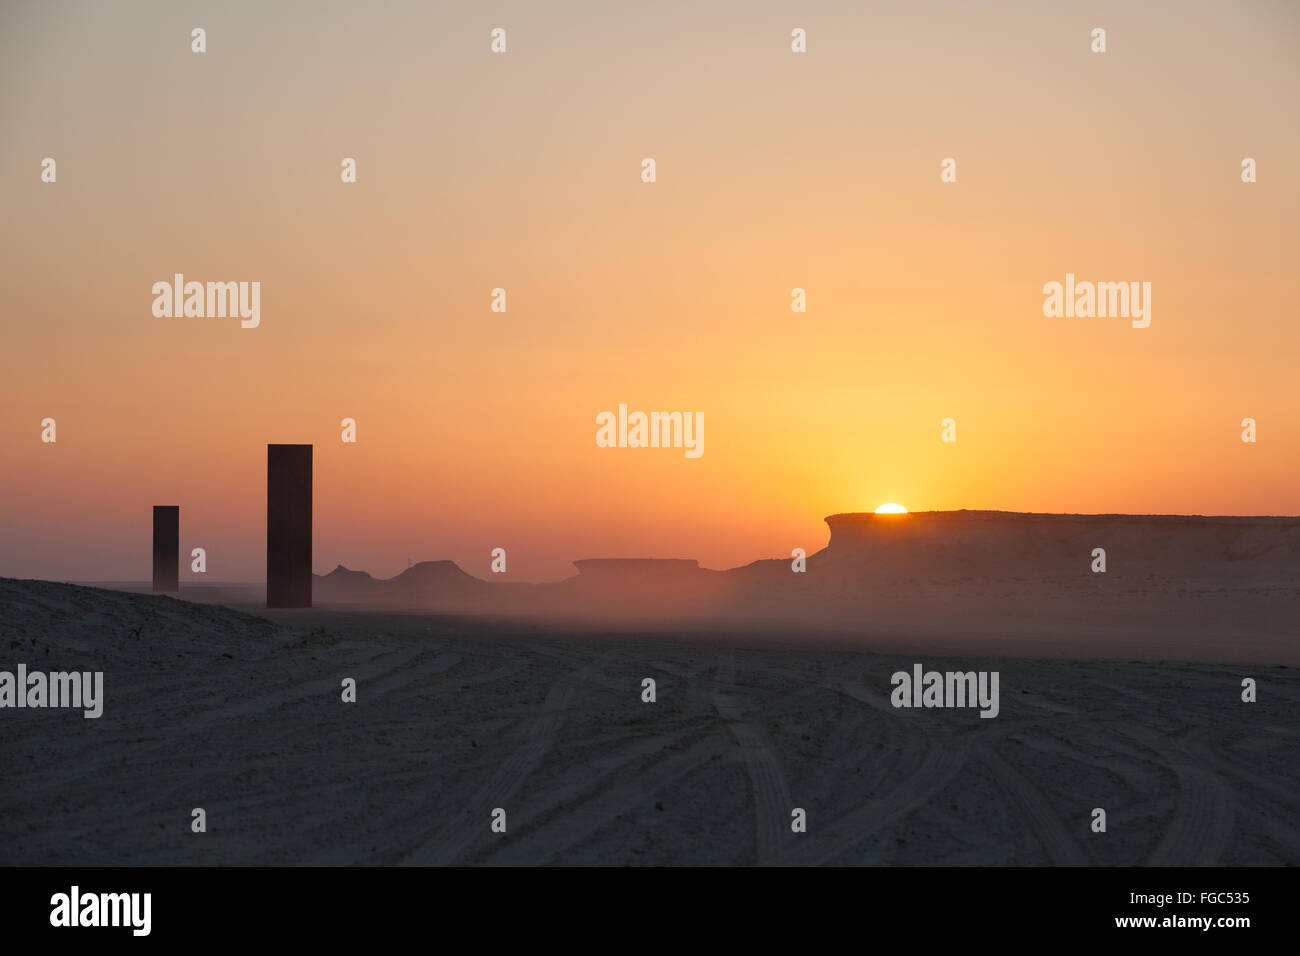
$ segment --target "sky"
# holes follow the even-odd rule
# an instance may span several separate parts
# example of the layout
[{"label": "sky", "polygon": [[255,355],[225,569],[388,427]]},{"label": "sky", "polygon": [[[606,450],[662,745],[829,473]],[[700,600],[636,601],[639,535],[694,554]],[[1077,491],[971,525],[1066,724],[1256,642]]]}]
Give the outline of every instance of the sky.
[{"label": "sky", "polygon": [[[315,444],[314,565],[395,574],[414,561],[446,558],[487,577],[493,548],[507,549],[507,580],[556,580],[583,557],[688,557],[718,569],[825,546],[825,515],[898,502],[913,510],[984,508],[1020,511],[1297,515],[1300,391],[1296,384],[1300,184],[1300,4],[1280,3],[864,3],[666,2],[653,3],[3,3],[0,7],[0,575],[88,581],[148,579],[152,504],[180,504],[182,554],[204,547],[209,581],[263,579],[267,442]],[[188,280],[261,282],[260,325],[241,329],[238,319],[154,316],[152,286],[178,273]],[[1151,282],[1151,326],[1139,330],[1123,317],[1046,318],[1043,287],[1069,273],[1081,280]],[[704,450],[597,447],[597,414],[630,409],[703,413]],[[1242,183],[1242,158],[1256,159],[1258,182]],[[342,158],[356,159],[357,182],[341,182]],[[806,30],[807,53],[791,52],[792,29]],[[791,312],[792,289],[806,289],[807,312]],[[1091,52],[1093,28],[1106,29],[1107,52]],[[490,51],[495,27],[506,30],[507,53]],[[57,181],[41,182],[43,158],[56,159]],[[206,30],[206,53],[191,52],[193,28]],[[1256,420],[1257,442],[1240,440],[1245,417]],[[357,421],[356,443],[340,440],[346,417]],[[941,160],[952,157],[957,181],[941,182]],[[56,419],[57,441],[41,441],[44,418]],[[491,311],[494,288],[506,289],[506,312]],[[642,182],[643,158],[656,160],[656,182]],[[954,419],[957,441],[941,441],[943,419]]]}]

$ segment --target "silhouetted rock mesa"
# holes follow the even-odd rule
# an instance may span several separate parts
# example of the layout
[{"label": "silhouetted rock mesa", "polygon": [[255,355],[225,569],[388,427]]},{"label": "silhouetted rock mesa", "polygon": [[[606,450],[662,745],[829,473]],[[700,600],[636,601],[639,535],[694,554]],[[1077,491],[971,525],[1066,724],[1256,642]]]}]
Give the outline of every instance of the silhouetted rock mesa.
[{"label": "silhouetted rock mesa", "polygon": [[[794,571],[791,557],[763,559],[724,572],[703,568],[694,559],[584,559],[573,562],[578,573],[562,581],[542,584],[507,583],[473,577],[449,561],[421,562],[387,581],[341,567],[316,580],[319,602],[414,609],[463,614],[603,621],[719,621],[749,629],[775,623],[808,635],[817,630],[883,635],[980,633],[991,638],[1017,633],[1048,642],[1061,634],[1105,634],[1113,647],[1168,631],[1172,646],[1188,648],[1280,639],[1300,628],[1300,518],[1034,514],[988,511],[948,511],[894,515],[838,514],[827,517],[830,544],[813,553],[814,542],[790,542],[809,550],[804,573]],[[1106,572],[1095,571],[1098,549],[1105,550]]]},{"label": "silhouetted rock mesa", "polygon": [[496,588],[503,587],[471,576],[449,560],[419,562],[390,579],[377,579],[365,572],[349,570],[341,565],[327,575],[314,578],[318,601],[328,604],[367,604],[412,608],[431,607],[452,610],[470,610],[483,609],[488,597]]},{"label": "silhouetted rock mesa", "polygon": [[1300,517],[1153,516],[1045,514],[963,510],[910,513],[901,515],[839,514],[825,518],[832,536],[817,568],[854,569],[867,575],[892,579],[915,577],[937,580],[995,579],[1079,585],[1092,579],[1093,549],[1105,550],[1107,572],[1095,575],[1096,583],[1123,581],[1126,585],[1179,582],[1194,586],[1279,584],[1296,581],[1300,570]]},{"label": "silhouetted rock mesa", "polygon": [[636,577],[640,578],[680,576],[684,573],[699,570],[698,561],[693,559],[606,558],[608,559],[582,559],[572,562],[581,574],[590,577],[610,578],[617,577]]},{"label": "silhouetted rock mesa", "polygon": [[339,564],[335,570],[324,576],[316,576],[313,591],[318,594],[327,596],[326,600],[335,602],[350,598],[363,599],[374,593],[373,589],[377,582],[368,572],[351,570]]}]

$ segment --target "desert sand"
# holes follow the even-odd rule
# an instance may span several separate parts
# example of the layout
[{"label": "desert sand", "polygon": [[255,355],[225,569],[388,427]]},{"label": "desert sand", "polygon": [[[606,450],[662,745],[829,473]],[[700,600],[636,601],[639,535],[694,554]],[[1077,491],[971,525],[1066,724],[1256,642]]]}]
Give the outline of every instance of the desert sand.
[{"label": "desert sand", "polygon": [[[717,865],[722,864],[1081,865],[1300,864],[1300,681],[1294,668],[1273,664],[1137,659],[1164,651],[1130,643],[1130,660],[1058,659],[1062,648],[945,656],[916,642],[878,654],[873,638],[808,647],[798,627],[744,636],[718,629],[575,625],[320,609],[253,613],[154,596],[52,583],[0,579],[0,666],[104,671],[104,713],[95,721],[69,710],[0,710],[0,865],[437,864]],[[920,661],[927,667],[1000,671],[1001,714],[982,720],[974,710],[896,709],[889,704],[891,673]],[[1258,680],[1258,703],[1241,702],[1242,677]],[[507,833],[490,832],[490,814],[498,806],[507,811]],[[791,833],[791,809],[807,811],[807,833]],[[1107,810],[1107,833],[1089,830],[1094,807]],[[357,703],[340,701],[344,677],[357,680]],[[644,677],[657,681],[657,703],[641,702]],[[195,807],[207,811],[207,833],[189,829]]]}]

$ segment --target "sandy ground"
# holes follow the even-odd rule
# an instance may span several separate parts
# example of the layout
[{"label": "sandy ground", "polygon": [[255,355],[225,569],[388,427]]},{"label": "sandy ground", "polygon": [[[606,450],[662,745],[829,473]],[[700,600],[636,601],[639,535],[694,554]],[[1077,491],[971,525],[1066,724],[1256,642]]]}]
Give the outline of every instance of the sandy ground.
[{"label": "sandy ground", "polygon": [[[0,710],[0,865],[23,864],[903,864],[1300,864],[1300,675],[1278,665],[941,657],[789,648],[746,648],[710,635],[602,633],[412,615],[311,611],[252,614],[158,597],[0,578],[0,669],[104,670],[106,708],[98,721],[64,710]],[[889,704],[890,675],[920,660],[927,668],[1000,671],[1001,714],[982,720],[976,710],[897,710]],[[1242,677],[1258,680],[1258,703],[1240,702]],[[357,679],[358,703],[340,702],[342,678]],[[1107,833],[1089,831],[1092,808],[1107,809]],[[807,811],[808,833],[791,833],[791,809]],[[642,678],[657,680],[658,703],[641,702]],[[194,807],[207,811],[208,833],[189,830]],[[507,810],[507,833],[489,831],[496,806]]]}]

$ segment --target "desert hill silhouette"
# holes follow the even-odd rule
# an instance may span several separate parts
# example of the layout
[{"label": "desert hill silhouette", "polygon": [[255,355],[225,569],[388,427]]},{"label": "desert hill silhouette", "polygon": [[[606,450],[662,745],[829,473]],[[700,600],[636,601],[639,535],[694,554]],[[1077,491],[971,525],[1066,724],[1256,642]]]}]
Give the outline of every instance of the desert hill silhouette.
[{"label": "desert hill silhouette", "polygon": [[[829,543],[807,555],[805,572],[795,573],[791,557],[767,558],[724,571],[702,568],[693,559],[591,558],[574,561],[577,574],[559,582],[539,584],[500,583],[472,576],[450,561],[423,562],[386,581],[340,567],[315,581],[315,603],[470,614],[617,621],[707,621],[744,627],[797,626],[807,632],[960,633],[1043,635],[1094,630],[1122,644],[1123,634],[1165,633],[1191,642],[1276,640],[1300,626],[1300,518],[1108,514],[1088,515],[959,510],[890,515],[849,513],[828,515]],[[1097,570],[1100,549],[1105,551],[1105,572]]]},{"label": "desert hill silhouette", "polygon": [[313,591],[334,603],[408,604],[413,607],[423,606],[429,602],[454,604],[486,597],[496,585],[470,575],[449,559],[417,562],[392,578],[378,579],[364,571],[352,570],[340,565],[327,575],[314,575]]}]

